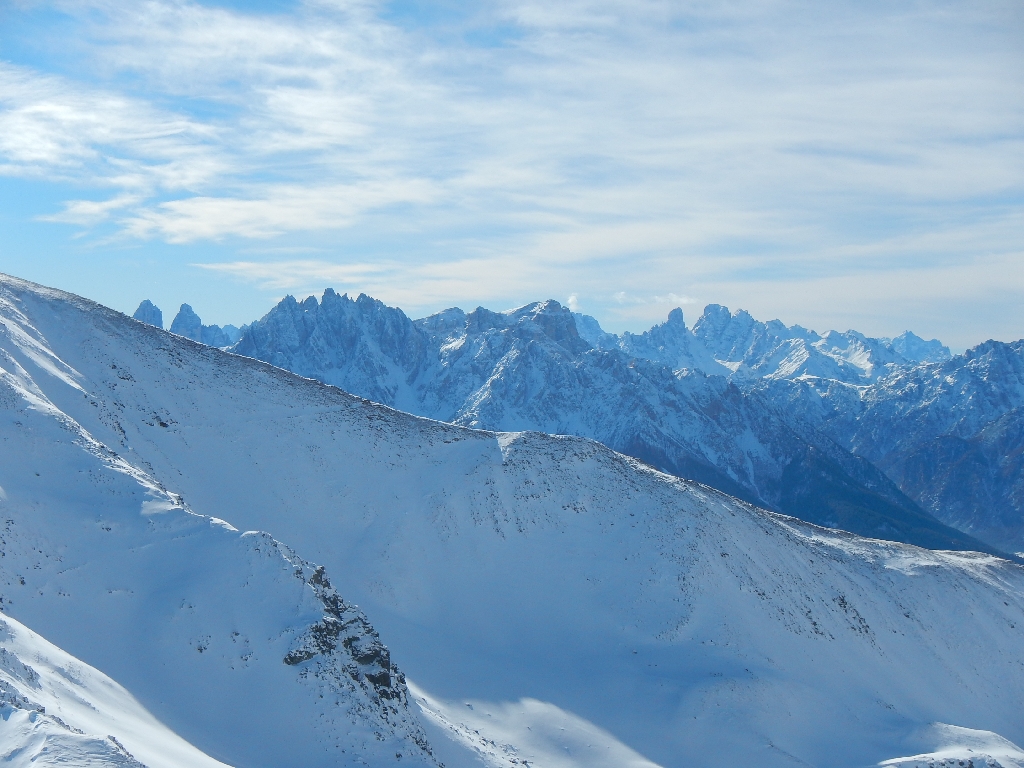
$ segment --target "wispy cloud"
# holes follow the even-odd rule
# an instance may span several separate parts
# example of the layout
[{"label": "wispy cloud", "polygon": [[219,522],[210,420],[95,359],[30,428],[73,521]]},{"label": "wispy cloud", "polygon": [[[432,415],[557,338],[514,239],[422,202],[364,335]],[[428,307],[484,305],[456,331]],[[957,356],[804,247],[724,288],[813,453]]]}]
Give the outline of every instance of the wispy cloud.
[{"label": "wispy cloud", "polygon": [[204,238],[215,239],[230,235],[265,239],[291,231],[333,229],[348,226],[360,213],[401,203],[429,203],[432,198],[432,186],[427,180],[397,180],[390,182],[383,180],[325,187],[280,184],[249,191],[263,196],[249,199],[211,196],[195,197],[161,203],[153,207],[140,209],[122,222],[126,232],[142,238],[156,236],[171,243],[185,243]]},{"label": "wispy cloud", "polygon": [[192,265],[198,268],[231,276],[245,281],[259,284],[261,288],[272,290],[295,290],[318,286],[340,286],[344,288],[357,287],[368,279],[393,270],[388,265],[376,264],[340,264],[316,260],[290,260],[288,261],[265,262],[241,261]]},{"label": "wispy cloud", "polygon": [[[514,303],[542,296],[576,296],[580,305],[627,320],[654,319],[666,303],[709,300],[711,287],[842,278],[846,275],[931,271],[1014,253],[1024,234],[1024,93],[1018,74],[1024,28],[1019,6],[995,0],[969,4],[829,4],[776,0],[666,3],[659,0],[577,0],[561,3],[503,0],[456,9],[442,20],[389,16],[390,6],[375,2],[299,2],[288,13],[250,13],[181,0],[56,3],[76,29],[77,68],[0,64],[0,173],[70,185],[63,211],[39,211],[47,219],[137,241],[182,244],[258,240],[273,248],[314,247],[341,271],[302,272],[307,282],[337,274],[418,304],[470,300]],[[384,271],[356,273],[340,262],[388,262]],[[249,272],[218,268],[212,272],[243,280],[267,252],[246,260]],[[268,276],[251,285],[289,288]],[[645,301],[615,302],[618,291]]]}]

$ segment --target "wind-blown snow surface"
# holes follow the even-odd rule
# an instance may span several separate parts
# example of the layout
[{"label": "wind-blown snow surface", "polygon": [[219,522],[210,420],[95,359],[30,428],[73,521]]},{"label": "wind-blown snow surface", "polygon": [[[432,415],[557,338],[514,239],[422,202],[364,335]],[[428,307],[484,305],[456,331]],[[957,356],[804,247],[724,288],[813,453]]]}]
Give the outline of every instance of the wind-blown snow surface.
[{"label": "wind-blown snow surface", "polygon": [[195,768],[226,768],[224,764],[208,757],[170,731],[145,710],[126,690],[103,674],[61,650],[7,615],[0,619],[0,752],[4,764],[19,768],[54,765],[172,768],[191,765]]},{"label": "wind-blown snow surface", "polygon": [[[214,514],[243,529],[264,529],[326,566],[341,593],[363,606],[425,698],[456,728],[463,724],[450,705],[468,702],[485,715],[468,718],[488,765],[510,765],[530,750],[552,756],[558,735],[536,735],[530,713],[564,713],[568,765],[589,765],[579,734],[598,733],[606,745],[666,767],[719,764],[862,766],[920,752],[918,733],[938,722],[1024,741],[1024,568],[990,556],[926,551],[820,529],[743,504],[708,488],[662,475],[586,439],[479,432],[408,416],[268,366],[174,337],[80,299],[5,278],[6,318],[19,311],[47,351],[18,357],[48,401],[200,513]],[[114,651],[79,633],[91,624],[73,597],[89,581],[87,563],[65,577],[3,588],[15,598],[9,612],[116,678],[168,725],[197,745],[196,720],[209,716],[159,710],[159,684],[128,674],[123,622],[110,613]],[[184,624],[174,637],[199,637],[209,621],[211,646],[195,659],[227,658],[226,622],[202,605],[231,581],[208,576],[189,561],[171,579],[187,578],[194,614],[179,608]],[[35,464],[29,455],[2,471],[29,488]],[[132,630],[134,654],[163,652],[159,638]],[[245,537],[201,519],[205,529],[246,553]],[[280,626],[281,601],[250,620]],[[109,533],[93,523],[75,530],[92,542]],[[276,704],[282,714],[302,705],[297,693]],[[40,588],[47,594],[45,615],[30,596]],[[117,523],[139,519],[137,500]],[[123,585],[141,577],[131,566]]]}]

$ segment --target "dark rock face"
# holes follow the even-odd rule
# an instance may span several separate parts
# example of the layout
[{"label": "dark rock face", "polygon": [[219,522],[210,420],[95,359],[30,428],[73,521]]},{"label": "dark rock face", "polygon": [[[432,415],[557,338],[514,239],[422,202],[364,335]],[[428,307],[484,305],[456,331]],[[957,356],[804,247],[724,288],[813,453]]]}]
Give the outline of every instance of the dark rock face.
[{"label": "dark rock face", "polygon": [[163,325],[162,313],[160,309],[147,299],[142,301],[133,316],[135,319],[162,329]]},{"label": "dark rock face", "polygon": [[325,614],[323,619],[308,628],[299,645],[288,653],[283,660],[287,665],[298,665],[317,657],[329,658],[336,653],[350,657],[341,661],[342,668],[354,683],[362,687],[379,702],[385,714],[398,714],[398,710],[386,702],[393,702],[405,709],[408,705],[408,694],[404,676],[391,661],[389,652],[366,617],[359,609],[345,601],[331,585],[322,566],[311,570],[304,565],[295,575],[312,587],[324,606]]},{"label": "dark rock face", "polygon": [[[453,309],[413,322],[399,310],[362,295],[354,300],[327,290],[319,303],[312,297],[300,303],[289,297],[247,329],[233,350],[411,413],[476,428],[509,431],[538,431],[589,437],[670,473],[702,482],[762,506],[825,523],[833,513],[822,511],[835,498],[835,508],[843,504],[842,525],[855,533],[926,545],[926,541],[964,549],[986,548],[982,544],[929,518],[880,471],[811,428],[797,432],[757,393],[745,392],[730,380],[691,369],[675,371],[672,361],[688,334],[681,312],[673,313],[666,323],[610,349],[596,349],[581,336],[572,313],[552,300],[501,313],[479,308],[469,313]],[[810,455],[820,457],[813,473],[795,482],[786,469]],[[928,519],[935,535],[917,535]]]}]

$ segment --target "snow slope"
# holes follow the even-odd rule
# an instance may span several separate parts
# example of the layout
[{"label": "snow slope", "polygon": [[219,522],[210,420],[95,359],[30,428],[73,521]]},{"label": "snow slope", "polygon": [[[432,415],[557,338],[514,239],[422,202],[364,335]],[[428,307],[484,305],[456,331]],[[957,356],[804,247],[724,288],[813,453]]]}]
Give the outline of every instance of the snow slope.
[{"label": "snow slope", "polygon": [[197,768],[225,768],[224,764],[203,754],[169,730],[152,716],[123,688],[105,675],[59,649],[9,616],[0,617],[0,751],[5,763],[20,768],[43,765],[116,766],[159,768],[190,766]]},{"label": "snow slope", "polygon": [[[435,734],[458,729],[487,765],[509,765],[534,752],[538,764],[589,765],[594,741],[634,761],[670,767],[721,764],[863,766],[918,753],[919,734],[937,722],[1024,742],[1024,569],[988,555],[928,551],[830,531],[756,509],[703,486],[663,475],[588,440],[537,434],[480,432],[409,416],[245,358],[237,357],[167,334],[80,299],[5,278],[3,293],[49,351],[32,376],[48,399],[96,438],[183,499],[195,513],[216,514],[240,528],[266,530],[325,565],[340,592],[364,607],[413,681]],[[227,659],[226,625],[203,601],[229,587],[228,580],[203,579],[188,595],[197,618],[173,636],[191,639],[210,621],[210,649],[190,659]],[[158,711],[159,695],[143,678],[114,675],[161,719],[199,747],[194,720]],[[66,630],[59,644],[107,672],[117,659]],[[74,600],[48,600],[50,636],[75,616]],[[11,614],[46,621],[11,584]],[[201,519],[205,527],[247,553],[244,537]],[[244,614],[255,622],[281,622],[277,609]],[[28,462],[18,482],[33,482]],[[78,573],[64,587],[78,590]]]},{"label": "snow slope", "polygon": [[925,729],[911,741],[924,746],[929,752],[897,758],[890,758],[881,764],[887,768],[997,768],[1024,768],[1024,750],[995,733],[968,729],[937,723]]},{"label": "snow slope", "polygon": [[[401,756],[412,765],[434,765],[416,714],[409,710],[404,679],[363,614],[336,593],[323,570],[302,560],[265,533],[241,532],[215,517],[196,514],[134,455],[124,455],[105,427],[100,441],[82,424],[111,409],[119,414],[137,408],[128,393],[143,392],[130,372],[105,359],[101,364],[122,389],[94,387],[89,375],[66,361],[110,342],[87,322],[78,324],[82,337],[65,325],[50,332],[75,346],[75,355],[57,356],[24,311],[31,303],[60,324],[78,319],[62,296],[4,281],[0,291],[0,601],[3,611],[124,686],[162,723],[209,756],[237,766],[391,765]],[[128,730],[118,737],[133,755],[147,754],[148,735]],[[35,727],[24,709],[2,727]],[[151,327],[118,318],[161,338],[177,338]],[[176,765],[202,764],[186,755]],[[165,430],[146,413],[154,429]]]}]

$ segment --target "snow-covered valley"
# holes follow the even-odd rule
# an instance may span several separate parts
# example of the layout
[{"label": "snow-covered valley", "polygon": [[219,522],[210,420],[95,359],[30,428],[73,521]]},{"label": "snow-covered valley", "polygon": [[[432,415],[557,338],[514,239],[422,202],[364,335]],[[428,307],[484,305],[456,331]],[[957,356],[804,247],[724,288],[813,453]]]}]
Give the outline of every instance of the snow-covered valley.
[{"label": "snow-covered valley", "polygon": [[584,438],[474,430],[408,415],[268,365],[173,336],[80,298],[0,277],[2,456],[4,555],[0,560],[4,612],[126,688],[161,724],[212,758],[235,766],[443,763],[449,766],[696,766],[729,764],[851,766],[981,758],[987,752],[1003,766],[1019,765],[1024,726],[1024,567],[990,555],[933,551],[828,530],[753,507],[703,485],[671,477]]}]

